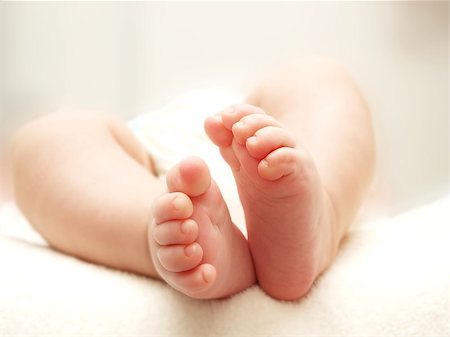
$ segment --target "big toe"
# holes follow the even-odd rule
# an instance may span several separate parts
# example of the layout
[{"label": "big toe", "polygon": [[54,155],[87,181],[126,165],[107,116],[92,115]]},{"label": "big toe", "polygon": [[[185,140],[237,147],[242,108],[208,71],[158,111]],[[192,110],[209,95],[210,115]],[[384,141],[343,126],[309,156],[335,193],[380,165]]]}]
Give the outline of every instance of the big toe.
[{"label": "big toe", "polygon": [[209,117],[205,120],[204,124],[204,128],[206,133],[213,143],[221,147],[225,147],[231,145],[233,139],[233,135],[231,131],[224,126],[221,115],[217,114]]},{"label": "big toe", "polygon": [[169,171],[167,175],[167,187],[170,192],[182,192],[191,197],[196,197],[201,195],[207,191],[211,184],[211,176],[208,168],[205,162],[201,159],[197,157],[187,157]]}]

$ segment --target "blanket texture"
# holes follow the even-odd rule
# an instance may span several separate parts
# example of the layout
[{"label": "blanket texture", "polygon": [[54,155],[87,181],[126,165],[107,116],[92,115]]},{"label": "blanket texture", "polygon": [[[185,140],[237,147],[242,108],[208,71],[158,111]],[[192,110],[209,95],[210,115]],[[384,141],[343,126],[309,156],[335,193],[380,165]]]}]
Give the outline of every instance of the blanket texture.
[{"label": "blanket texture", "polygon": [[289,303],[273,300],[255,286],[228,299],[209,301],[188,299],[161,282],[83,262],[50,249],[30,228],[13,206],[4,207],[0,212],[0,336],[250,336],[449,336],[449,233],[449,198],[437,202],[389,219],[378,220],[352,229],[344,243],[335,263],[316,282],[310,293],[304,299]]}]

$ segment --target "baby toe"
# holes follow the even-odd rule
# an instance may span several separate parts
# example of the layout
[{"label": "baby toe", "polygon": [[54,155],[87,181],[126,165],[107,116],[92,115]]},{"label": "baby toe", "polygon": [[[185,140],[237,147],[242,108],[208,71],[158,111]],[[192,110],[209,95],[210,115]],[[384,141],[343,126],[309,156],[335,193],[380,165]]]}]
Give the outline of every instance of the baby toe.
[{"label": "baby toe", "polygon": [[227,129],[231,130],[234,124],[240,120],[245,116],[253,114],[266,114],[261,108],[248,104],[239,104],[237,105],[233,105],[226,109],[221,113],[223,124]]},{"label": "baby toe", "polygon": [[183,221],[177,220],[169,221],[155,226],[153,230],[153,239],[160,245],[188,244],[193,243],[197,239],[199,230],[198,225],[193,219],[188,219]]},{"label": "baby toe", "polygon": [[254,136],[248,138],[246,142],[246,147],[248,152],[253,158],[257,159],[261,159],[267,156],[271,152],[281,147],[295,147],[295,140],[293,136],[286,130],[279,127],[269,126],[258,130]]},{"label": "baby toe", "polygon": [[191,270],[183,272],[177,273],[168,273],[166,280],[171,286],[180,291],[191,297],[196,298],[204,298],[205,291],[212,286],[215,282],[217,276],[217,272],[215,267],[209,264],[201,264]]},{"label": "baby toe", "polygon": [[226,147],[230,145],[233,139],[233,135],[230,130],[225,127],[223,123],[222,118],[220,114],[218,114],[207,118],[204,123],[204,128],[206,133],[213,143],[220,147]]},{"label": "baby toe", "polygon": [[[272,152],[258,164],[258,174],[264,179],[272,181],[280,179],[289,176],[293,177],[294,181],[301,184],[304,181],[310,181],[311,174],[314,172],[314,168],[307,152],[294,148],[282,147]],[[300,177],[304,175],[304,179]]]},{"label": "baby toe", "polygon": [[242,119],[233,125],[232,130],[234,138],[239,144],[244,145],[247,139],[256,133],[260,129],[269,126],[274,126],[281,127],[281,124],[271,116],[264,114],[253,114],[242,117]]},{"label": "baby toe", "polygon": [[203,255],[203,251],[201,247],[198,243],[193,243],[187,246],[183,245],[162,246],[157,250],[157,255],[159,262],[163,268],[170,272],[181,272],[189,270],[194,268],[201,262]]},{"label": "baby toe", "polygon": [[192,197],[199,196],[207,191],[211,184],[211,178],[209,170],[205,162],[201,159],[197,157],[189,157],[184,159],[177,165],[172,168],[168,173],[166,177],[168,190],[172,192],[177,191],[182,192]]},{"label": "baby toe", "polygon": [[167,221],[175,219],[187,219],[192,215],[193,211],[193,206],[192,202],[189,197],[185,194],[180,192],[173,192],[169,193],[166,193],[156,199],[153,206],[153,211],[154,219],[156,224],[160,224]]}]

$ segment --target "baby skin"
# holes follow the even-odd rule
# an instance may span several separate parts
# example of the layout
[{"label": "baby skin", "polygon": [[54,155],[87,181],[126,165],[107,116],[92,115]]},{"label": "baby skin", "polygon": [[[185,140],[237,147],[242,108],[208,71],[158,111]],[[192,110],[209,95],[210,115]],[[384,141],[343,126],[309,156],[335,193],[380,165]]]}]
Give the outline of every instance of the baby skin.
[{"label": "baby skin", "polygon": [[246,288],[255,282],[252,261],[253,257],[259,284],[270,294],[283,299],[299,298],[308,291],[313,281],[323,268],[331,246],[326,240],[332,222],[332,207],[321,184],[316,168],[306,152],[299,149],[294,138],[287,129],[260,108],[246,104],[233,106],[221,113],[205,120],[205,129],[212,141],[218,146],[224,158],[233,170],[241,201],[243,205],[249,234],[249,251],[245,239],[232,222],[225,203],[205,164],[200,159],[190,158],[183,161],[167,174],[168,193],[163,195],[155,202],[153,236],[150,242],[153,260],[158,271],[165,281],[180,291],[192,297],[214,297],[232,294],[238,290]]},{"label": "baby skin", "polygon": [[85,260],[163,280],[178,291],[192,298],[208,299],[229,297],[256,283],[269,295],[279,300],[295,300],[304,296],[318,277],[332,262],[338,251],[339,245],[362,202],[371,179],[374,162],[374,144],[369,111],[358,89],[346,71],[332,60],[314,59],[295,62],[269,76],[251,91],[244,104],[234,105],[205,120],[205,131],[233,172],[245,216],[248,238],[235,226],[219,189],[202,159],[195,157],[185,158],[168,172],[165,185],[155,176],[151,159],[144,148],[124,124],[109,116],[92,113],[60,113],[41,118],[24,127],[15,138],[13,152],[14,184],[16,201],[28,220],[53,248]]},{"label": "baby skin", "polygon": [[227,206],[216,184],[212,180],[207,167],[201,159],[193,157],[184,160],[167,173],[167,184],[168,192],[159,197],[155,202],[153,213],[154,219],[149,232],[149,245],[154,265],[160,276],[169,284],[176,289],[189,296],[196,298],[216,298],[229,296],[252,285],[255,281],[255,277],[251,255],[245,238],[239,229],[232,223]]}]

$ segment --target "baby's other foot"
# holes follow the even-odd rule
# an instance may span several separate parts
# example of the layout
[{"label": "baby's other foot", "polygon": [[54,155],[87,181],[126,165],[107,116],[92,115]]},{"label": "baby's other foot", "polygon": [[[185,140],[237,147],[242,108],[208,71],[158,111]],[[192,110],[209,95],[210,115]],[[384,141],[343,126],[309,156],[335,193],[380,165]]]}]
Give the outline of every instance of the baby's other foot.
[{"label": "baby's other foot", "polygon": [[284,126],[260,108],[245,104],[230,107],[220,114],[210,117],[205,122],[206,132],[214,143],[219,146],[222,156],[232,168],[245,214],[249,244],[253,257],[258,281],[263,289],[270,295],[276,298],[289,300],[301,297],[309,290],[314,280],[324,268],[331,254],[330,240],[332,227],[332,211],[331,204],[322,186],[314,163],[306,151],[298,146],[294,137]]},{"label": "baby's other foot", "polygon": [[200,158],[190,157],[182,161],[167,173],[167,182],[168,192],[159,197],[154,204],[153,212],[154,220],[149,229],[149,242],[151,255],[156,269],[160,276],[171,286],[181,292],[193,298],[220,298],[234,294],[250,286],[255,282],[255,278],[252,261],[247,242],[240,231],[232,222],[227,207],[217,186],[212,180],[206,164]]}]

